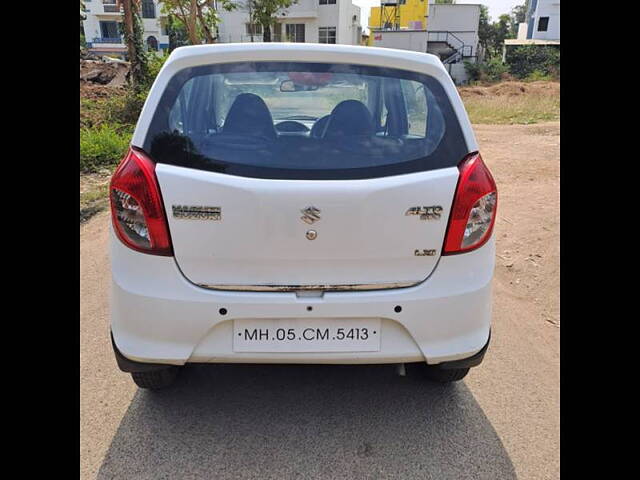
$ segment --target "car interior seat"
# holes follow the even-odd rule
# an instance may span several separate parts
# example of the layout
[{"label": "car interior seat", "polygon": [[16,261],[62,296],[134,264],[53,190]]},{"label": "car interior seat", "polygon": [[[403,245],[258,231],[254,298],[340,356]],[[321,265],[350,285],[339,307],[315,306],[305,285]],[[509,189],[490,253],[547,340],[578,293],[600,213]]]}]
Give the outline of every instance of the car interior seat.
[{"label": "car interior seat", "polygon": [[332,111],[325,129],[324,138],[330,138],[348,136],[365,136],[374,134],[374,123],[373,118],[369,110],[362,102],[355,100],[346,100],[339,103]]},{"label": "car interior seat", "polygon": [[270,111],[262,98],[257,95],[249,93],[244,93],[237,96],[230,108],[223,126],[223,133],[236,135],[260,137],[272,140],[277,139],[277,134]]}]

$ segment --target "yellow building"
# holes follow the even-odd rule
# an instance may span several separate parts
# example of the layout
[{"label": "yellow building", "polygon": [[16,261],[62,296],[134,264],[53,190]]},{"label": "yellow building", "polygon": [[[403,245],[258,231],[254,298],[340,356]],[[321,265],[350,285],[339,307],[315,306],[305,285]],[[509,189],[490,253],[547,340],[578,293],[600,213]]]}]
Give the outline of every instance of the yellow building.
[{"label": "yellow building", "polygon": [[[426,29],[426,24],[428,13],[428,0],[398,0],[398,7],[388,6],[384,7],[384,12],[380,12],[382,7],[371,7],[368,24],[370,32],[368,43],[371,47],[373,43],[373,31],[381,28],[394,29],[404,29],[421,30]],[[396,25],[392,25],[395,21]]]}]

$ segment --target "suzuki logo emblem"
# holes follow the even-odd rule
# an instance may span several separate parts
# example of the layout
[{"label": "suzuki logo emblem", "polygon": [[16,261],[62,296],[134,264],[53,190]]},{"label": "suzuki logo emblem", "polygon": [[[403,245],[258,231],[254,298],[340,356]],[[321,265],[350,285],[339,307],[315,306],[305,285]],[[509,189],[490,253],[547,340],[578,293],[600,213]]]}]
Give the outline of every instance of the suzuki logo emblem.
[{"label": "suzuki logo emblem", "polygon": [[303,216],[299,218],[308,224],[312,224],[321,219],[320,215],[321,211],[317,208],[313,206],[310,206],[300,210]]}]

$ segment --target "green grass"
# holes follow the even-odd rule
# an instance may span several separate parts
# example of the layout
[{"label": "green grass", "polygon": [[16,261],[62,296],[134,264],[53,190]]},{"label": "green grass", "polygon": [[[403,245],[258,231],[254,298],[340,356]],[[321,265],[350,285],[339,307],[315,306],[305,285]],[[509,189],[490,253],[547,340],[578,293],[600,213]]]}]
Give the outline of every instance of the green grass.
[{"label": "green grass", "polygon": [[80,203],[81,207],[86,207],[91,205],[97,201],[100,201],[107,198],[108,194],[108,184],[104,184],[97,187],[93,189],[81,193],[80,198]]},{"label": "green grass", "polygon": [[103,122],[102,106],[103,102],[93,99],[80,98],[80,128],[85,127],[90,128],[98,125]]},{"label": "green grass", "polygon": [[139,108],[144,100],[141,96],[128,95],[123,91],[114,90],[110,96],[105,98],[80,98],[80,223],[108,207],[108,183],[112,172],[127,150],[133,131]]},{"label": "green grass", "polygon": [[475,96],[464,98],[464,104],[472,123],[489,124],[529,124],[560,119],[560,100],[558,95],[521,95],[519,96]]},{"label": "green grass", "polygon": [[115,125],[103,124],[97,127],[84,127],[80,129],[80,171],[85,173],[90,172],[96,172],[105,167],[111,167],[117,164],[125,153],[130,142],[132,131],[128,128],[122,128]]}]

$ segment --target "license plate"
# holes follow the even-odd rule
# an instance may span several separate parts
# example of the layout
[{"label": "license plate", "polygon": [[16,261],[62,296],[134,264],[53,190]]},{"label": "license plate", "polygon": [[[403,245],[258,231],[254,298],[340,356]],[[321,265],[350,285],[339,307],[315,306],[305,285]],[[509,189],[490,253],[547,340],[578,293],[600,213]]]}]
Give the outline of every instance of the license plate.
[{"label": "license plate", "polygon": [[307,352],[363,352],[380,350],[380,333],[381,319],[272,319],[248,320],[240,319],[234,321],[233,348],[234,352],[280,352],[284,353]]}]

